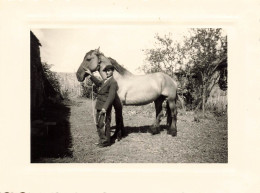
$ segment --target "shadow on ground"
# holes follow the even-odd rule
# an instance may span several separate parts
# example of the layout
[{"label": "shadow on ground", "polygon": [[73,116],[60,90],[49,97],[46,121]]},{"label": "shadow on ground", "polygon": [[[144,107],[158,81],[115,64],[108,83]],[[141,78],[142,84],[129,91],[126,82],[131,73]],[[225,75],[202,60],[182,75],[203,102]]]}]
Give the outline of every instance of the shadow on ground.
[{"label": "shadow on ground", "polygon": [[47,104],[45,108],[41,110],[40,115],[37,119],[31,120],[31,163],[41,163],[41,159],[46,158],[53,158],[72,157],[73,155],[72,148],[72,139],[69,120],[70,114],[70,109],[69,105],[61,104]]},{"label": "shadow on ground", "polygon": [[[156,132],[154,133],[152,129],[152,125],[147,125],[143,126],[137,126],[135,127],[125,126],[125,128],[128,132],[128,134],[135,133],[150,133],[154,135],[155,134],[158,134],[160,132],[168,129],[168,126],[166,125],[160,125],[159,132]],[[115,126],[111,127],[111,129],[112,134],[115,130]]]}]

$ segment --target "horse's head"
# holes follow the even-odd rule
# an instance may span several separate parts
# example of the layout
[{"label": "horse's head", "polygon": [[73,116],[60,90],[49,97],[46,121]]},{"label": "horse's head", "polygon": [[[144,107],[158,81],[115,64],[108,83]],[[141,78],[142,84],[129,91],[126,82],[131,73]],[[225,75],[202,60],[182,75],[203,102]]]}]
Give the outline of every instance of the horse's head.
[{"label": "horse's head", "polygon": [[85,72],[88,68],[91,72],[97,71],[99,66],[99,59],[98,55],[100,54],[99,49],[98,47],[98,49],[89,51],[85,56],[76,74],[78,81],[83,82],[85,78]]}]

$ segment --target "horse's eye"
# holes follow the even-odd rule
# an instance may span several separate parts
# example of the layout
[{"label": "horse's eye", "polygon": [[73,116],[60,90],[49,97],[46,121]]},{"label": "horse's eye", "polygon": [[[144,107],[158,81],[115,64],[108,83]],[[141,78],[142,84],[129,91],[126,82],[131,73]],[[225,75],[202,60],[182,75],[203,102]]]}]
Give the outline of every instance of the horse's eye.
[{"label": "horse's eye", "polygon": [[91,59],[92,58],[88,58],[87,61],[90,61]]}]

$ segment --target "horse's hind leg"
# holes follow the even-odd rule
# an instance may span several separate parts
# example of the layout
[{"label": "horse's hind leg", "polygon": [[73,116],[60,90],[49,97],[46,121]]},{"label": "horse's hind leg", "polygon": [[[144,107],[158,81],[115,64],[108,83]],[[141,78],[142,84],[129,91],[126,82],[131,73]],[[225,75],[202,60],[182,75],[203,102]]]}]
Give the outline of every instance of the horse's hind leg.
[{"label": "horse's hind leg", "polygon": [[119,142],[122,138],[123,137],[125,137],[126,136],[124,132],[125,131],[124,128],[122,113],[121,111],[117,112],[119,111],[115,111],[115,112],[116,128],[114,133],[111,137],[111,142],[114,143],[117,138]]},{"label": "horse's hind leg", "polygon": [[167,133],[173,136],[176,136],[177,134],[177,125],[176,127],[177,119],[177,111],[176,98],[168,98],[167,105],[167,123],[169,126],[168,132]]},{"label": "horse's hind leg", "polygon": [[161,96],[154,101],[155,105],[156,113],[156,120],[153,126],[152,127],[151,132],[152,130],[152,134],[156,134],[160,132],[160,123],[163,116],[162,106],[163,102],[165,99],[165,97],[163,96]]},{"label": "horse's hind leg", "polygon": [[171,111],[170,106],[169,108],[169,104],[168,100],[166,105],[167,115],[167,126],[170,126],[172,122]]}]

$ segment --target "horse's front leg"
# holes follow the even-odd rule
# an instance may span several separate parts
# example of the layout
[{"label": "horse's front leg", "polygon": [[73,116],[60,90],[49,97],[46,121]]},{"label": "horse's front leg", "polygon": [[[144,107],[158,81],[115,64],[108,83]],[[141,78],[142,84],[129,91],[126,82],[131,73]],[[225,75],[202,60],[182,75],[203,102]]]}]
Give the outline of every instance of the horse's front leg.
[{"label": "horse's front leg", "polygon": [[126,137],[128,134],[128,133],[124,126],[122,111],[122,109],[123,107],[121,102],[118,97],[113,103],[113,104],[115,111],[116,128],[116,129],[112,137],[111,138],[113,142],[117,139],[120,140],[121,140],[122,137]]}]

